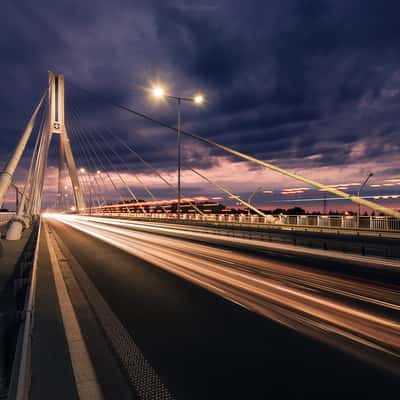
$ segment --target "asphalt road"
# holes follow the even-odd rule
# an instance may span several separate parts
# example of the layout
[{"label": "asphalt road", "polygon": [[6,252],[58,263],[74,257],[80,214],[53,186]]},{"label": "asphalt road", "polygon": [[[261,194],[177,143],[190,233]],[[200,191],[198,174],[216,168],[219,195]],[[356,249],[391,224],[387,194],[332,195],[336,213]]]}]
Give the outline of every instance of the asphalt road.
[{"label": "asphalt road", "polygon": [[225,246],[207,246],[189,238],[172,238],[156,232],[144,232],[133,227],[117,226],[82,220],[57,221],[50,218],[50,223],[79,262],[169,389],[180,399],[352,398],[391,398],[400,390],[400,378],[393,372],[399,368],[399,288],[395,286],[343,274],[343,268],[338,272],[299,263],[277,256],[272,259],[260,254],[251,255],[250,249],[227,250]]}]

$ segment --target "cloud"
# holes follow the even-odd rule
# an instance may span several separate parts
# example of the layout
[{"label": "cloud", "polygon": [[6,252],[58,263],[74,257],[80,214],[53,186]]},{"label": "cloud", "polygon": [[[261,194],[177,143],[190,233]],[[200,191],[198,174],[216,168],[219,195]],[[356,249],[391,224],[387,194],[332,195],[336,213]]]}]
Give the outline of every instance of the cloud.
[{"label": "cloud", "polygon": [[[67,80],[67,105],[72,125],[79,125],[89,141],[99,140],[99,133],[91,136],[91,129],[108,136],[110,131],[131,145],[147,160],[166,173],[171,175],[176,168],[176,138],[174,134],[109,106],[104,99],[81,91],[73,83],[100,94],[110,101],[124,104],[152,115],[172,125],[176,125],[176,104],[154,103],[145,89],[154,81],[164,82],[172,94],[187,96],[202,90],[208,101],[201,109],[185,103],[182,108],[183,127],[231,147],[263,159],[275,159],[277,164],[295,170],[303,168],[311,174],[315,168],[325,173],[319,177],[325,179],[352,168],[361,176],[367,167],[389,176],[397,174],[395,166],[400,145],[399,133],[400,91],[400,26],[397,19],[400,7],[397,1],[339,2],[334,0],[310,1],[244,1],[234,0],[189,2],[175,1],[115,1],[41,0],[37,2],[5,2],[0,19],[0,44],[2,87],[0,95],[0,165],[4,163],[46,85],[48,69],[65,72]],[[211,173],[222,166],[231,174],[228,164],[242,169],[239,160],[185,139],[184,163]],[[110,142],[119,156],[139,173],[146,173],[143,165],[114,140]],[[236,178],[247,182],[258,169],[251,167]],[[122,170],[127,170],[118,157],[107,149],[109,158]],[[49,166],[56,166],[57,152],[51,152]],[[83,164],[85,157],[76,150],[79,162]],[[112,168],[103,160],[105,169]]]}]

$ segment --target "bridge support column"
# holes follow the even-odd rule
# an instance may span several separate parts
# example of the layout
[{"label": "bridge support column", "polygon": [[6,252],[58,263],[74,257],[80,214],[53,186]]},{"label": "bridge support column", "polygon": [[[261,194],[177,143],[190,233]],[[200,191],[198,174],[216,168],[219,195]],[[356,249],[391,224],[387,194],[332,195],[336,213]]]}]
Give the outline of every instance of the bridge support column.
[{"label": "bridge support column", "polygon": [[[65,93],[64,76],[61,74],[55,74],[50,71],[49,76],[50,91],[49,92],[49,135],[55,134],[59,134],[60,142],[60,149],[59,176],[61,175],[65,160],[72,184],[75,201],[78,212],[83,212],[86,207],[85,202],[78,177],[76,165],[73,155],[65,122]],[[63,191],[59,188],[59,194],[62,195]],[[62,205],[64,200],[65,199],[59,199]]]},{"label": "bridge support column", "polygon": [[25,220],[23,217],[15,216],[12,220],[12,222],[6,234],[6,240],[20,240],[21,238],[22,233],[23,229],[27,228],[26,223],[25,225]]}]

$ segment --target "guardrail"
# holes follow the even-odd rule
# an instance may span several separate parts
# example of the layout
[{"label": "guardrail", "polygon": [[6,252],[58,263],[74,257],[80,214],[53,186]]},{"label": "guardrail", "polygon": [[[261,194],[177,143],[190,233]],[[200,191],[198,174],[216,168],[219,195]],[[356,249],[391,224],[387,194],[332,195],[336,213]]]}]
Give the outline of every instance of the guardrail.
[{"label": "guardrail", "polygon": [[15,357],[14,358],[8,395],[8,400],[27,400],[29,397],[29,392],[31,380],[31,355],[32,333],[34,318],[36,283],[36,274],[38,258],[41,227],[40,221],[38,221],[37,236],[35,246],[33,262],[30,283],[26,297],[23,310],[21,314],[21,323],[19,329],[17,341]]},{"label": "guardrail", "polygon": [[15,214],[15,212],[0,212],[0,225],[1,225],[5,224],[11,220],[11,219]]},{"label": "guardrail", "polygon": [[[326,228],[350,230],[378,231],[389,232],[400,232],[400,219],[388,216],[362,216],[358,217],[353,215],[268,215],[264,217],[258,215],[236,214],[209,214],[203,215],[186,213],[181,215],[181,220],[186,221],[215,222],[281,226],[281,225],[315,228]],[[169,219],[174,220],[178,217],[176,213],[142,213],[112,212],[109,211],[105,212],[88,213],[85,215],[110,216],[128,216],[134,218]]]}]

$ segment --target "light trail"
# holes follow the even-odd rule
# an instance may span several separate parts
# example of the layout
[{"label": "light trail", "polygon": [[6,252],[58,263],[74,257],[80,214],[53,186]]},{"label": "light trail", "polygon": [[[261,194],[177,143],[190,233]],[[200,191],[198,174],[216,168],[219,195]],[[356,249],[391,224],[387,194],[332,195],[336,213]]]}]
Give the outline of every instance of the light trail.
[{"label": "light trail", "polygon": [[[398,287],[387,288],[375,283],[345,277],[299,265],[295,266],[244,254],[238,251],[231,251],[171,237],[165,236],[165,233],[178,232],[192,240],[194,233],[190,228],[123,220],[77,216],[55,215],[52,217],[72,227],[121,249],[152,264],[184,278],[240,305],[297,331],[353,354],[376,365],[383,367],[393,372],[400,373],[400,324],[398,318],[400,307],[400,297]],[[226,238],[232,242],[239,241],[243,243],[246,239]],[[350,263],[356,256],[344,255]],[[197,236],[207,237],[206,233],[199,232]],[[247,240],[250,244],[259,242]],[[215,239],[217,236],[207,235]]]}]

